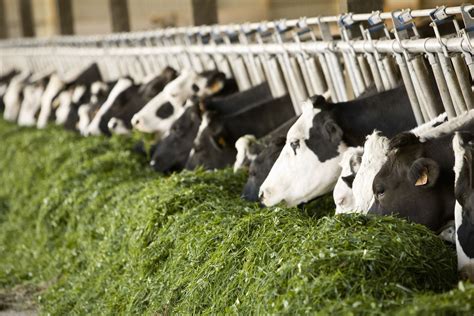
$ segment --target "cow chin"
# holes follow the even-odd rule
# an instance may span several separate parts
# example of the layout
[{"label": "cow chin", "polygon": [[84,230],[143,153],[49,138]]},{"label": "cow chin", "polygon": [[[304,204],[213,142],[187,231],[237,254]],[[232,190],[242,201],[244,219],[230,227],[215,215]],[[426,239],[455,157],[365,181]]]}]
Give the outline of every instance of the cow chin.
[{"label": "cow chin", "polygon": [[330,192],[334,187],[341,169],[339,163],[341,154],[331,159],[321,162],[318,158],[312,151],[307,149],[294,156],[292,149],[284,148],[280,156],[275,163],[260,189],[259,195],[262,203],[266,206],[273,206],[283,201],[289,206],[295,206]]}]

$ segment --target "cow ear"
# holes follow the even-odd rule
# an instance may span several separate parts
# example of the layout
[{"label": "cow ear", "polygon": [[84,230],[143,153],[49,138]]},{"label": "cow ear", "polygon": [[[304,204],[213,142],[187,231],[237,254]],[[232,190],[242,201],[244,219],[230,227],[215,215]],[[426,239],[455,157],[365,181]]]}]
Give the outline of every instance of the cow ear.
[{"label": "cow ear", "polygon": [[427,158],[419,158],[413,163],[409,171],[408,177],[411,183],[415,186],[429,188],[433,187],[435,185],[440,173],[439,166],[437,162],[431,159]]},{"label": "cow ear", "polygon": [[211,76],[208,80],[206,84],[206,87],[214,94],[220,91],[224,86],[225,80],[226,78],[224,73],[220,72],[217,72]]},{"label": "cow ear", "polygon": [[323,133],[325,137],[325,138],[330,139],[332,143],[338,143],[342,140],[343,132],[342,130],[336,122],[332,119],[328,119],[323,125]]}]

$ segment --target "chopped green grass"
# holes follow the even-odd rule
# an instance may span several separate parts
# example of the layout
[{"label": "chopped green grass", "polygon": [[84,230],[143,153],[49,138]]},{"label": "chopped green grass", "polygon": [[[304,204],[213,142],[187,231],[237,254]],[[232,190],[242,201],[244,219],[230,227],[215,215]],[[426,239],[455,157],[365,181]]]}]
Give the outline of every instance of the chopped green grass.
[{"label": "chopped green grass", "polygon": [[0,288],[3,293],[17,286],[29,285],[48,286],[38,299],[42,312],[55,315],[74,314],[242,314],[296,314],[309,313],[332,314],[395,314],[472,313],[474,286],[457,282],[455,251],[423,227],[390,217],[381,218],[356,215],[334,216],[331,196],[322,197],[300,209],[278,207],[263,209],[256,204],[243,201],[238,197],[246,177],[244,173],[233,174],[231,170],[184,172],[165,177],[150,171],[144,158],[132,153],[133,138],[83,138],[56,128],[43,130],[25,129],[0,121]]}]

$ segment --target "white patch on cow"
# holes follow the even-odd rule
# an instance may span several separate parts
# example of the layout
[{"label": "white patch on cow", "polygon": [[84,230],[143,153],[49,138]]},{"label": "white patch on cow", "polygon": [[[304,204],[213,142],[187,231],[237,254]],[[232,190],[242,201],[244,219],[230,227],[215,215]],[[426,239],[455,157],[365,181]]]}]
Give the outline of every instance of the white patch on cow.
[{"label": "white patch on cow", "polygon": [[127,135],[131,134],[131,131],[126,127],[124,122],[122,120],[114,117],[110,119],[107,126],[111,132],[111,133],[119,135]]},{"label": "white patch on cow", "polygon": [[209,126],[210,120],[210,118],[209,113],[205,112],[202,116],[202,120],[199,127],[198,132],[193,142],[193,147],[190,152],[189,157],[190,158],[194,156],[195,152],[195,151],[194,147],[200,145],[200,138],[205,129]]},{"label": "white patch on cow", "polygon": [[8,85],[7,83],[4,83],[0,84],[0,97],[3,97],[5,94],[7,90]]},{"label": "white patch on cow", "polygon": [[20,112],[21,100],[20,94],[24,86],[24,79],[28,76],[24,73],[20,73],[11,79],[6,92],[3,98],[4,103],[5,107],[3,115],[4,119],[8,121],[16,121],[19,113]]},{"label": "white patch on cow", "polygon": [[59,101],[59,105],[56,111],[56,119],[55,124],[57,125],[61,125],[65,123],[71,109],[71,105],[73,92],[70,88],[69,90],[62,91],[58,97]]},{"label": "white patch on cow", "polygon": [[[206,88],[207,80],[192,70],[184,70],[178,77],[166,85],[162,92],[160,93],[151,100],[137,113],[133,117],[131,121],[134,128],[140,131],[147,133],[159,132],[166,133],[174,122],[180,117],[184,110],[184,105],[187,99],[189,99],[194,94],[199,97],[203,97],[211,94],[211,91]],[[160,107],[169,102],[173,107],[173,114],[165,119],[158,117],[156,114]],[[198,93],[194,92],[192,88],[193,84],[197,85],[199,89]]]},{"label": "white patch on cow", "polygon": [[237,140],[235,144],[235,147],[237,151],[236,158],[233,168],[234,173],[238,171],[239,170],[244,168],[244,163],[246,159],[253,161],[258,156],[254,154],[251,154],[249,150],[251,145],[252,144],[257,142],[257,140],[254,135],[244,135]]},{"label": "white patch on cow", "polygon": [[[302,114],[290,129],[287,134],[287,141],[280,154],[267,177],[261,186],[259,195],[263,204],[267,206],[271,206],[283,201],[292,206],[308,201],[313,198],[320,196],[329,192],[333,189],[341,170],[339,164],[343,152],[347,151],[347,146],[341,142],[337,148],[338,155],[331,159],[321,162],[314,152],[308,148],[305,142],[309,137],[310,129],[313,123],[313,117],[319,113],[321,109],[315,109],[310,102],[304,102],[302,106]],[[294,152],[290,144],[299,140],[299,148]]]},{"label": "white patch on cow", "polygon": [[53,99],[60,91],[64,86],[64,82],[60,79],[58,75],[54,74],[51,76],[47,86],[42,96],[41,101],[41,107],[40,112],[37,123],[37,128],[45,128],[46,126],[52,110],[52,103]]},{"label": "white patch on cow", "polygon": [[108,87],[107,84],[101,81],[97,81],[93,83],[92,82],[91,89],[90,87],[92,96],[93,95],[95,95],[99,94],[100,91],[105,91],[107,88]]},{"label": "white patch on cow", "polygon": [[435,128],[434,125],[447,122],[448,120],[447,114],[444,112],[432,120],[419,126],[412,129],[411,132],[412,133],[418,136],[421,136],[428,133],[432,133],[433,129]]},{"label": "white patch on cow", "polygon": [[21,126],[35,126],[36,122],[35,116],[41,105],[41,96],[45,88],[41,85],[38,86],[30,85],[24,88],[23,91],[24,97],[21,106],[20,112],[18,118],[18,124]]},{"label": "white patch on cow", "polygon": [[99,126],[101,120],[103,115],[112,107],[115,101],[119,95],[133,84],[132,80],[126,78],[122,78],[115,84],[103,105],[99,109],[99,110],[89,125],[86,130],[85,135],[100,135],[101,133]]},{"label": "white patch on cow", "polygon": [[349,176],[357,173],[359,166],[354,170],[354,166],[351,166],[354,159],[357,156],[361,157],[363,154],[363,147],[349,147],[345,153],[342,156],[341,162],[339,164],[342,170],[340,175],[337,181],[333,191],[333,196],[336,207],[336,214],[352,212],[356,209],[356,205],[355,200],[353,193],[352,188],[348,186],[342,178],[343,177]]},{"label": "white patch on cow", "polygon": [[[463,125],[474,119],[474,109],[466,112],[450,120],[449,121],[431,129],[428,129],[418,134],[421,138],[423,140],[431,138],[436,138],[442,135],[451,133]],[[425,123],[428,124],[430,123]]]},{"label": "white patch on cow", "polygon": [[[465,254],[459,241],[456,234],[456,248],[458,263],[458,270],[463,272],[465,274],[472,280],[474,280],[474,258],[470,258]],[[461,143],[461,138],[457,132],[453,138],[453,147],[455,158],[455,163],[453,169],[455,173],[455,184],[459,177],[464,161],[465,150]],[[455,220],[455,227],[456,233],[462,223],[462,206],[456,200],[454,216]]]},{"label": "white patch on cow", "polygon": [[79,102],[80,98],[83,96],[86,91],[86,86],[82,85],[78,86],[76,86],[72,95],[72,99],[71,99],[73,103],[75,103]]},{"label": "white patch on cow", "polygon": [[455,244],[456,242],[456,232],[455,221],[451,220],[440,230],[442,232],[437,235],[441,238],[441,239],[448,242],[452,244]]},{"label": "white patch on cow", "polygon": [[81,134],[81,135],[85,135],[86,131],[91,119],[90,116],[91,105],[89,104],[83,104],[85,105],[81,105],[78,109],[78,114],[79,120],[77,124],[77,128]]}]

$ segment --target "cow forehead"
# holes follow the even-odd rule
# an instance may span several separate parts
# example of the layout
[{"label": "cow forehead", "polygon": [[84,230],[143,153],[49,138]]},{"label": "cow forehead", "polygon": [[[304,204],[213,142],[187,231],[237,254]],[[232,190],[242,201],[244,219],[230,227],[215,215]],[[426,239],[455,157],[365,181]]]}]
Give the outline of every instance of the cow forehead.
[{"label": "cow forehead", "polygon": [[[196,79],[197,75],[195,72],[191,71],[185,71],[179,76],[175,79],[166,85],[166,86],[163,90],[164,92],[169,93],[175,93],[179,91],[181,89],[188,83],[192,82]],[[189,90],[191,87],[190,85]]]},{"label": "cow forehead", "polygon": [[293,139],[308,139],[310,130],[313,124],[313,118],[321,112],[321,109],[317,109],[310,107],[312,108],[303,108],[303,112],[301,115],[289,130],[287,134],[287,140],[291,141]]}]

